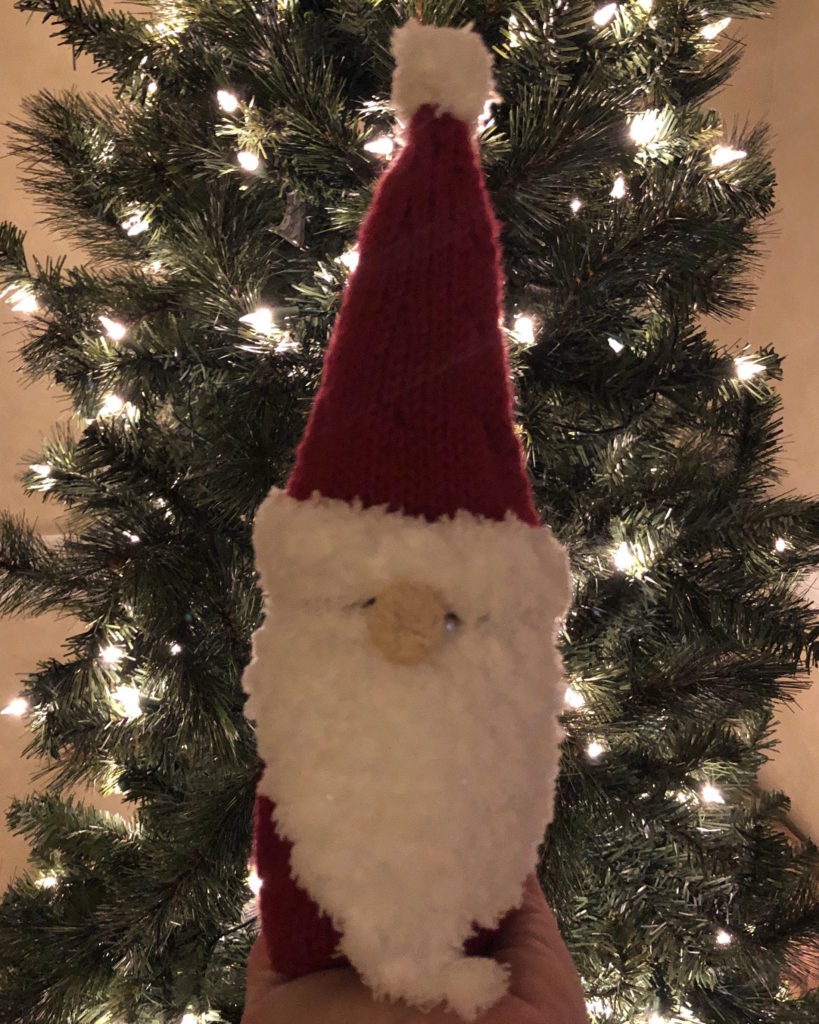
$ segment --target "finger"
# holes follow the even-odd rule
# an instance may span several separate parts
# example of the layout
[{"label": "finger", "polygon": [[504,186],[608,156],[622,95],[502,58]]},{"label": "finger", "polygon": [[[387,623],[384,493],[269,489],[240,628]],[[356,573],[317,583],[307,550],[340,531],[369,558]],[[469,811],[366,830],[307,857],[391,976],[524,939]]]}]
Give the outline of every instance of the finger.
[{"label": "finger", "polygon": [[249,955],[246,972],[248,997],[254,996],[259,991],[267,991],[271,989],[282,980],[280,975],[273,969],[268,951],[261,933],[254,942]]},{"label": "finger", "polygon": [[[301,977],[273,987],[263,1004],[259,1004],[255,1014],[247,1015],[244,1024],[292,1024],[296,1022],[319,1021],[323,1024],[358,1024],[365,1021],[369,1024],[405,1024],[416,1017],[404,1005],[375,1000],[372,993],[350,967],[323,971]],[[432,1016],[426,1024],[440,1024]],[[459,1018],[453,1018],[452,1024],[456,1024]]]},{"label": "finger", "polygon": [[502,922],[498,939],[504,946],[519,946],[533,944],[540,946],[553,944],[556,923],[535,876],[531,874],[526,880],[523,888],[520,906],[508,914]]},{"label": "finger", "polygon": [[532,873],[525,883],[521,907],[509,915],[501,931],[495,954],[499,962],[509,964],[511,973],[511,991],[530,1004],[552,1012],[555,1024],[564,1021],[574,1024],[586,1020],[585,999],[577,970],[559,931],[555,917],[546,901],[536,877]]},{"label": "finger", "polygon": [[530,874],[524,886],[522,906],[509,916],[501,932],[500,942],[505,948],[520,949],[530,949],[543,952],[549,950],[565,967],[574,969],[574,963],[562,937],[554,914],[547,902],[535,874]]}]

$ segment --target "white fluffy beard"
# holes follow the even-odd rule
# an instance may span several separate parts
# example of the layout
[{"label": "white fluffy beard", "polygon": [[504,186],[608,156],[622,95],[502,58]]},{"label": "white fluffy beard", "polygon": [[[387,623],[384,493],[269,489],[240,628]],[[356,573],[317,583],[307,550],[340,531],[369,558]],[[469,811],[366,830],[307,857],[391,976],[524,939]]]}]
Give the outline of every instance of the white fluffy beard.
[{"label": "white fluffy beard", "polygon": [[[340,948],[374,992],[426,1008],[444,1002],[468,1021],[498,1000],[508,988],[505,972],[493,959],[464,957],[461,946],[477,926],[494,927],[508,910],[521,904],[522,889],[551,816],[561,734],[557,719],[563,703],[562,668],[554,643],[555,619],[565,613],[571,592],[566,554],[548,529],[534,529],[510,516],[503,524],[466,514],[434,523],[318,497],[302,503],[274,490],[259,510],[254,537],[258,567],[266,598],[266,624],[254,635],[254,658],[243,679],[266,770],[259,790],[275,802],[278,830],[292,843],[291,872],[343,934]],[[364,604],[397,580],[433,586],[461,622],[427,660],[413,667],[390,663],[368,638]]]}]

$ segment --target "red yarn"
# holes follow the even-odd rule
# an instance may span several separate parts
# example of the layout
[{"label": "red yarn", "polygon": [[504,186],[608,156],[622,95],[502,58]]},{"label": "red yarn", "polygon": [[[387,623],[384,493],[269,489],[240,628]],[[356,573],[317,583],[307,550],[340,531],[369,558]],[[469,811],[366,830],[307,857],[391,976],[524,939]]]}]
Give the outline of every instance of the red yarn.
[{"label": "red yarn", "polygon": [[365,507],[386,504],[392,510],[433,520],[465,510],[499,521],[511,510],[523,521],[539,526],[520,444],[513,430],[510,374],[499,320],[502,285],[498,232],[467,123],[446,114],[439,117],[426,105],[412,117],[407,145],[380,182],[359,236],[359,263],[347,287],[324,363],[323,377],[286,491],[302,501],[317,491],[325,497],[351,501],[358,497]]},{"label": "red yarn", "polygon": [[335,929],[330,919],[291,877],[290,866],[291,843],[279,835],[274,824],[274,804],[266,797],[260,795],[256,798],[254,829],[254,861],[262,886],[258,897],[263,934],[273,967],[281,974],[290,978],[337,966],[345,966],[349,961],[335,952],[341,936]]}]

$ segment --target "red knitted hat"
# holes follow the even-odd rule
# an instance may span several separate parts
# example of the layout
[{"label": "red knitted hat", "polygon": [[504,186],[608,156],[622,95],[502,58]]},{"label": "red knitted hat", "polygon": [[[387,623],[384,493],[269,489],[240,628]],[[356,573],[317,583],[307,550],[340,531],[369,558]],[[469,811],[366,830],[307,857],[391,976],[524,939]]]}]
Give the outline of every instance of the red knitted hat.
[{"label": "red knitted hat", "polygon": [[503,285],[497,229],[474,142],[474,122],[491,92],[491,58],[477,35],[467,30],[433,28],[410,21],[394,39],[397,66],[393,82],[393,102],[409,125],[405,147],[380,181],[358,237],[359,263],[348,283],[324,363],[322,380],[286,491],[302,501],[317,492],[324,497],[374,505],[433,520],[464,510],[499,521],[510,511],[523,521],[539,526],[520,444],[513,427],[510,375],[500,321]]}]

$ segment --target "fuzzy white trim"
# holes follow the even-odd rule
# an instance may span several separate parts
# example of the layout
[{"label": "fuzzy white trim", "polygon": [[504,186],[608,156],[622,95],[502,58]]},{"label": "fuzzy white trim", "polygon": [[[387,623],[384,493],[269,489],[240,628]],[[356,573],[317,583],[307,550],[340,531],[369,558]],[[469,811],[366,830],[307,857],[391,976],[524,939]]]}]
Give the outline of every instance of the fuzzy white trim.
[{"label": "fuzzy white trim", "polygon": [[[552,814],[564,686],[555,641],[555,620],[567,611],[571,585],[566,554],[547,528],[535,529],[512,517],[497,523],[465,513],[436,522],[316,497],[302,503],[274,490],[259,509],[253,536],[266,601],[266,622],[254,635],[254,659],[245,674],[249,717],[256,720],[259,752],[267,767],[259,789],[275,802],[279,831],[292,842],[292,873],[344,934],[339,946],[377,995],[402,998],[425,1009],[443,1001],[469,1021],[506,992],[507,974],[493,959],[464,957],[461,950],[475,923],[493,928],[506,911],[520,904],[523,885]],[[461,622],[427,661],[413,666],[390,664],[368,639],[365,603],[396,581],[423,583],[435,589]]]},{"label": "fuzzy white trim", "polygon": [[430,104],[438,107],[438,113],[447,112],[464,121],[471,122],[478,118],[493,90],[492,57],[479,35],[468,26],[457,28],[423,25],[413,19],[393,31],[392,48],[396,61],[392,84],[392,101],[400,121],[406,124],[421,105]]}]

